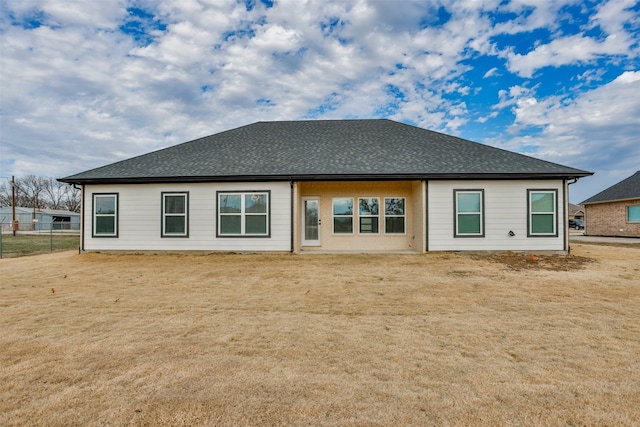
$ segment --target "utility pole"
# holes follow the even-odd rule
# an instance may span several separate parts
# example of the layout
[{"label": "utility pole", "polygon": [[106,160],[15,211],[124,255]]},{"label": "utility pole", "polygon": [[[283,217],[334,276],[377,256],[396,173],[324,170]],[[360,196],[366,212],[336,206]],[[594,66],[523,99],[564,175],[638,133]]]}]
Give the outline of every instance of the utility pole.
[{"label": "utility pole", "polygon": [[16,208],[15,187],[15,178],[16,177],[12,176],[12,221],[11,225],[14,238],[16,235],[16,230],[17,226],[16,221]]}]

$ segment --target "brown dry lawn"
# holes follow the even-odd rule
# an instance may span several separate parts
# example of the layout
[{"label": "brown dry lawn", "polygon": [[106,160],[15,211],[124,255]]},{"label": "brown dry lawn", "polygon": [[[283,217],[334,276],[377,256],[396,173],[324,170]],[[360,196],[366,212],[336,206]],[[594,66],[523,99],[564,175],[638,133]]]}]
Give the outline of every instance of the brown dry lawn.
[{"label": "brown dry lawn", "polygon": [[640,248],[573,244],[570,257],[509,254],[480,255],[451,253],[416,255],[292,255],[288,254],[126,255],[60,253],[0,261],[0,425],[94,426],[99,425],[385,425],[631,426],[640,424]]}]

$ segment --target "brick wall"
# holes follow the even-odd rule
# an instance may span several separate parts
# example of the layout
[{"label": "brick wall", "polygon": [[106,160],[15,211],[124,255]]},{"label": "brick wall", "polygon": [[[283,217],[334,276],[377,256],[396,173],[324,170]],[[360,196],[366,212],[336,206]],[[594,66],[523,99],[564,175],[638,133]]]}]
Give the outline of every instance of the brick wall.
[{"label": "brick wall", "polygon": [[596,236],[629,236],[640,237],[640,223],[631,223],[627,222],[626,211],[626,206],[636,205],[640,205],[640,199],[607,203],[590,204],[585,206],[585,234]]}]

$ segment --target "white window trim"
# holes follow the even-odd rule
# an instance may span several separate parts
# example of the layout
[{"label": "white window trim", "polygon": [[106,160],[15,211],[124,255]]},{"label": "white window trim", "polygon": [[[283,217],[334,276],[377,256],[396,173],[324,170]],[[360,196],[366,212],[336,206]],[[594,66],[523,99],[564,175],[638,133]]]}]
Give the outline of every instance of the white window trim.
[{"label": "white window trim", "polygon": [[[357,197],[358,203],[357,205],[358,209],[358,218],[357,222],[358,226],[358,234],[367,236],[368,235],[380,235],[380,197]],[[378,203],[378,214],[376,215],[360,214],[360,199],[376,199]],[[379,231],[375,232],[361,232],[361,224],[360,222],[361,218],[376,218],[378,223],[377,230]]]},{"label": "white window trim", "polygon": [[[347,236],[354,235],[355,225],[355,219],[356,217],[355,212],[354,197],[332,197],[332,234],[338,236]],[[335,210],[334,208],[336,199],[351,199],[352,205],[353,210],[351,215],[346,215],[334,214]],[[335,228],[335,217],[342,218],[351,218],[352,226],[352,231],[349,233],[344,233],[340,232],[336,233]]]},{"label": "white window trim", "polygon": [[[257,190],[255,191],[218,191],[216,199],[217,207],[216,209],[217,213],[217,237],[225,238],[232,237],[270,237],[270,233],[271,229],[270,225],[271,221],[270,212],[270,191],[266,190]],[[267,203],[266,213],[259,213],[245,212],[245,195],[266,195],[266,205]],[[221,223],[220,218],[223,216],[240,216],[241,220],[241,230],[239,234],[221,233]],[[246,233],[246,216],[266,216],[266,233],[256,233],[250,234]],[[235,196],[233,195],[240,196],[241,205],[240,212],[220,212],[220,201],[222,196]]]},{"label": "white window trim", "polygon": [[[462,190],[454,189],[454,228],[454,237],[485,237],[484,222],[484,190],[480,189],[466,189]],[[458,194],[478,194],[480,197],[480,207],[479,212],[458,212]],[[459,231],[459,215],[479,215],[479,219],[480,229],[478,233],[467,233]]]},{"label": "white window trim", "polygon": [[[92,222],[92,237],[100,237],[98,238],[107,237],[118,238],[118,223],[119,193],[93,193],[93,207],[92,211],[93,215]],[[114,214],[99,214],[96,212],[97,200],[99,198],[114,198]],[[97,233],[97,220],[95,220],[99,217],[114,217],[114,233]]]},{"label": "white window trim", "polygon": [[[394,235],[398,236],[402,235],[406,235],[406,209],[407,211],[406,197],[397,197],[389,196],[383,198],[384,203],[382,212],[383,214],[384,230],[384,234]],[[403,215],[386,215],[386,199],[403,199],[403,207],[404,211]],[[386,225],[386,218],[403,218],[403,233],[391,232],[387,232]]]},{"label": "white window trim", "polygon": [[[162,192],[162,205],[161,212],[162,216],[161,231],[161,237],[188,237],[189,233],[188,221],[189,205],[189,192]],[[167,196],[180,196],[184,198],[184,203],[185,209],[184,213],[166,213],[166,204],[165,206]],[[184,225],[185,225],[183,233],[178,233],[172,232],[168,233],[166,230],[166,221],[165,221],[167,217],[184,217]]]},{"label": "white window trim", "polygon": [[[558,189],[528,189],[527,191],[528,227],[527,231],[528,233],[528,237],[558,237]],[[532,212],[532,202],[531,198],[533,193],[551,193],[553,196],[553,200],[554,212]],[[553,213],[553,232],[549,233],[534,233],[532,229],[533,225],[533,215],[548,215]]]}]

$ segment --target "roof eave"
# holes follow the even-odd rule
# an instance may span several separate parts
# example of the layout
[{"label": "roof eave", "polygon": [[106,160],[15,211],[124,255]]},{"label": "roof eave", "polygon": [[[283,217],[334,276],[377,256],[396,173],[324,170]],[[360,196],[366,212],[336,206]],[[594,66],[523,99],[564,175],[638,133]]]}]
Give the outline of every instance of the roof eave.
[{"label": "roof eave", "polygon": [[415,173],[393,174],[292,174],[270,175],[236,175],[153,177],[129,177],[107,178],[76,178],[70,177],[57,179],[58,181],[70,184],[86,185],[129,184],[176,183],[225,182],[256,182],[279,181],[379,181],[420,180],[477,180],[481,179],[490,180],[525,179],[574,179],[594,175],[590,172],[579,171],[572,173],[445,173]]},{"label": "roof eave", "polygon": [[624,202],[629,201],[640,200],[640,197],[633,197],[629,198],[624,198],[607,200],[593,201],[584,201],[580,203],[584,205],[602,204],[609,203]]}]

